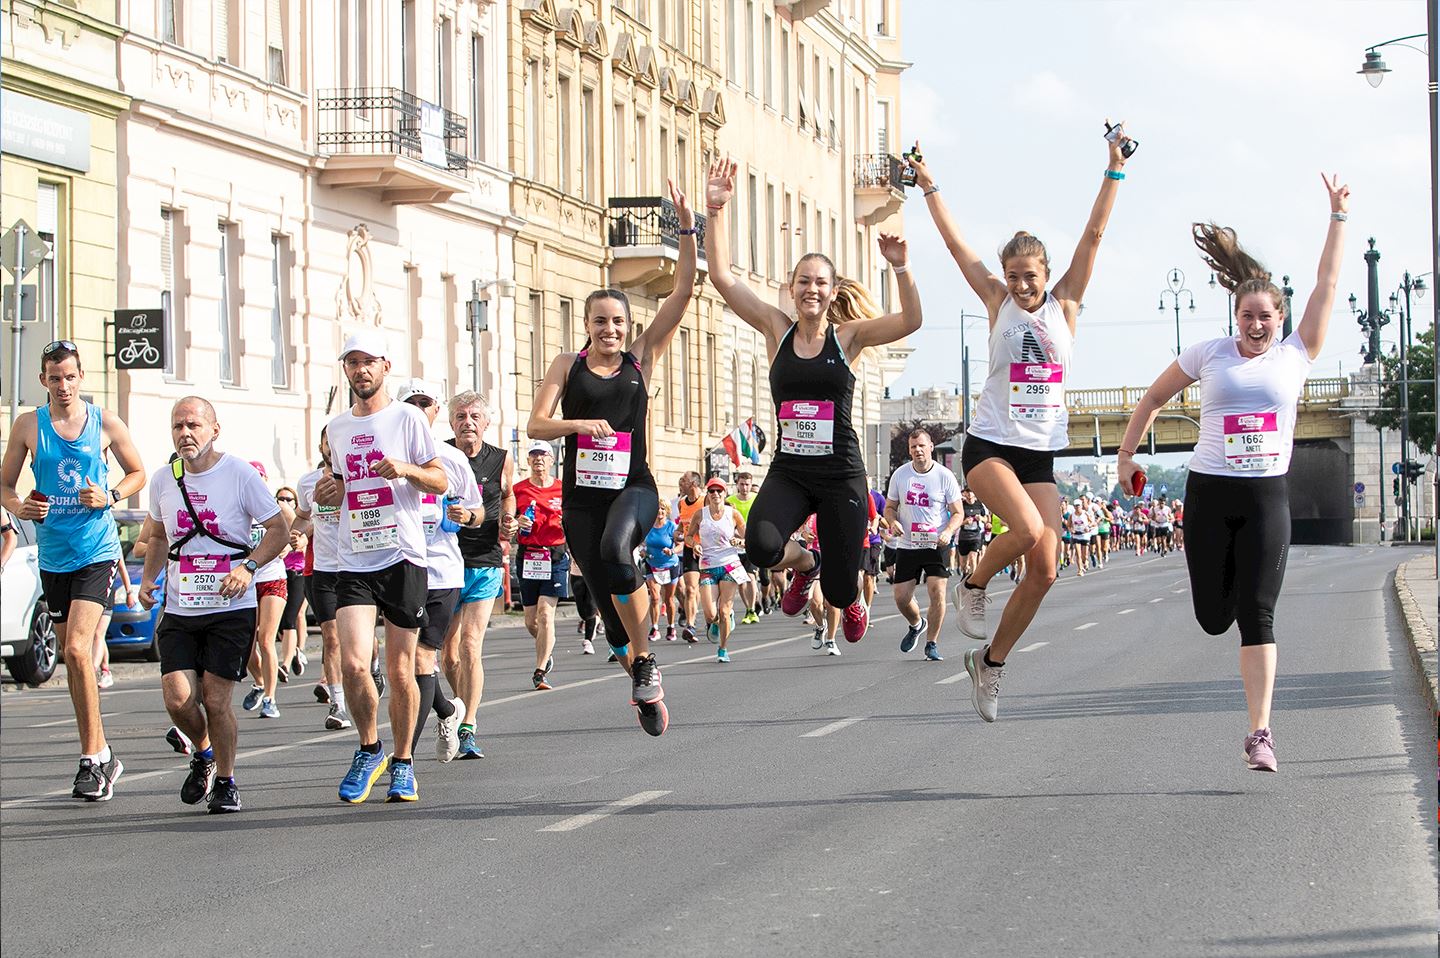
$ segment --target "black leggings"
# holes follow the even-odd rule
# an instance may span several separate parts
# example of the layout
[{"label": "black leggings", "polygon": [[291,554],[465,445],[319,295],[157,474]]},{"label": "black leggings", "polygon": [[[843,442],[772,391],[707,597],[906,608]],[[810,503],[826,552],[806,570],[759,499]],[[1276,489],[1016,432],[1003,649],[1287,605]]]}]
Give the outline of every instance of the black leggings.
[{"label": "black leggings", "polygon": [[612,647],[628,645],[628,633],[615,607],[614,596],[627,596],[643,587],[643,580],[635,563],[634,552],[654,524],[659,508],[658,492],[654,487],[633,485],[621,490],[610,502],[592,505],[564,503],[562,521],[567,546],[580,567],[591,597],[605,624],[607,636]]},{"label": "black leggings", "polygon": [[287,569],[286,573],[287,583],[287,599],[280,622],[279,628],[281,632],[297,629],[297,620],[301,604],[305,599],[304,577],[302,573]]},{"label": "black leggings", "polygon": [[1238,621],[1242,646],[1273,644],[1274,609],[1282,587],[1290,541],[1291,525],[1287,476],[1232,478],[1191,472],[1187,480],[1185,502],[1186,525],[1185,550],[1195,614],[1200,626],[1210,635],[1221,635]]},{"label": "black leggings", "polygon": [[868,489],[864,475],[848,478],[792,475],[771,469],[755,498],[746,525],[746,555],[759,568],[773,568],[781,562],[789,539],[811,513],[815,514],[818,543],[823,559],[820,576],[821,592],[828,603],[837,610],[849,607],[859,595],[859,576],[864,553],[868,546]]},{"label": "black leggings", "polygon": [[582,620],[588,620],[593,619],[599,614],[592,597],[588,586],[583,576],[576,575],[572,572],[570,576],[570,591],[575,604],[577,613]]}]

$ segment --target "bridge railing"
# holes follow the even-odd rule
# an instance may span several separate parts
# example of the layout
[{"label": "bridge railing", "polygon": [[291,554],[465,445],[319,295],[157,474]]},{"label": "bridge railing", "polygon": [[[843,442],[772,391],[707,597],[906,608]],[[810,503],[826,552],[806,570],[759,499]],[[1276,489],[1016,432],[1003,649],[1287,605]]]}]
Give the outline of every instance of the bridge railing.
[{"label": "bridge railing", "polygon": [[[1103,414],[1130,413],[1136,407],[1148,388],[1148,386],[1066,390],[1066,402],[1070,413],[1077,416]],[[1306,382],[1300,398],[1300,403],[1331,403],[1349,396],[1349,380],[1344,378],[1316,378]],[[1171,410],[1198,410],[1200,405],[1200,388],[1198,383],[1187,387],[1163,408]]]}]

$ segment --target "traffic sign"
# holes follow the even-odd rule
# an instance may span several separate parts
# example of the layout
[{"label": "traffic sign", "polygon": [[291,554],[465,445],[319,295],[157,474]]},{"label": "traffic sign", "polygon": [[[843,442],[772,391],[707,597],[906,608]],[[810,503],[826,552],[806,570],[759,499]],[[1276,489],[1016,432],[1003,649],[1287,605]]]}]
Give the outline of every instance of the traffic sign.
[{"label": "traffic sign", "polygon": [[1392,465],[1392,474],[1399,476],[1402,472],[1402,466],[1400,462],[1393,462]]},{"label": "traffic sign", "polygon": [[[50,247],[22,218],[0,237],[0,265],[18,278],[27,274],[49,255]],[[23,255],[20,247],[20,237],[22,230],[24,235],[24,244]]]},{"label": "traffic sign", "polygon": [[1358,495],[1363,495],[1367,489],[1363,482],[1356,482],[1354,485],[1354,492]]},{"label": "traffic sign", "polygon": [[130,309],[114,311],[115,340],[117,369],[163,369],[165,365],[164,348],[163,310],[158,308],[144,310]]}]

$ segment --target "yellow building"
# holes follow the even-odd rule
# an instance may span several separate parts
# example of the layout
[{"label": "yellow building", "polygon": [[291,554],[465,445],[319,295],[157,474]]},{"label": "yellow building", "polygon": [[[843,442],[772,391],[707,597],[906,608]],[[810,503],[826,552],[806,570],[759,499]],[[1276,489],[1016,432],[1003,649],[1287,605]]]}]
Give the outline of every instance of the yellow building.
[{"label": "yellow building", "polygon": [[[641,332],[672,285],[678,244],[666,182],[671,177],[703,215],[705,168],[715,156],[730,155],[740,164],[730,239],[735,271],[763,298],[789,311],[788,276],[798,256],[813,249],[829,254],[843,275],[860,279],[889,304],[894,282],[875,246],[878,229],[899,232],[903,195],[892,150],[899,121],[899,1],[893,0],[584,0],[568,5],[551,0],[517,0],[510,11],[510,146],[514,211],[526,221],[515,238],[516,314],[516,405],[524,419],[551,357],[583,343],[583,298],[602,285],[623,288],[632,300],[635,333]],[[702,283],[666,359],[657,370],[651,417],[651,464],[665,492],[684,469],[705,470],[706,455],[736,425],[751,417],[773,440],[774,426],[763,340],[731,314],[711,287]],[[897,345],[865,365],[856,396],[856,423],[877,424],[884,386],[900,373],[907,350]],[[872,473],[884,467],[878,440],[868,428],[862,438]]]},{"label": "yellow building", "polygon": [[[36,376],[42,347],[56,338],[72,339],[80,348],[87,371],[86,391],[101,404],[115,409],[116,378],[105,355],[111,342],[106,326],[116,305],[117,251],[116,119],[129,103],[116,89],[117,43],[122,31],[113,23],[115,3],[98,0],[3,0],[0,4],[3,69],[0,182],[0,232],[23,220],[50,251],[23,282],[21,362],[20,399],[23,406],[45,401]],[[13,278],[4,272],[3,400],[3,434],[8,434],[12,370],[10,315],[14,302]]]}]

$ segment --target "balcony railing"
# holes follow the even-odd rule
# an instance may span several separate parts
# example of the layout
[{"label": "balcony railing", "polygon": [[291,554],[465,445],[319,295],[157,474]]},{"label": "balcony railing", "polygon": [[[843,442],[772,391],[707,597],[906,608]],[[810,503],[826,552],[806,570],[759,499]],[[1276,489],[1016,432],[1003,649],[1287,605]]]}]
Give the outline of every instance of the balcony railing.
[{"label": "balcony railing", "polygon": [[319,152],[326,155],[347,154],[380,154],[408,157],[441,169],[464,172],[470,168],[470,162],[466,154],[467,130],[465,120],[459,115],[422,100],[397,87],[322,89],[317,99]]},{"label": "balcony railing", "polygon": [[[609,199],[605,227],[605,243],[612,248],[665,246],[678,250],[680,225],[676,207],[668,197],[613,197]],[[704,258],[704,245],[706,218],[703,214],[695,214],[696,237],[700,259]]]},{"label": "balcony railing", "polygon": [[903,164],[898,157],[887,154],[864,154],[855,156],[854,185],[856,189],[873,188],[888,188],[903,192],[901,177]]}]

